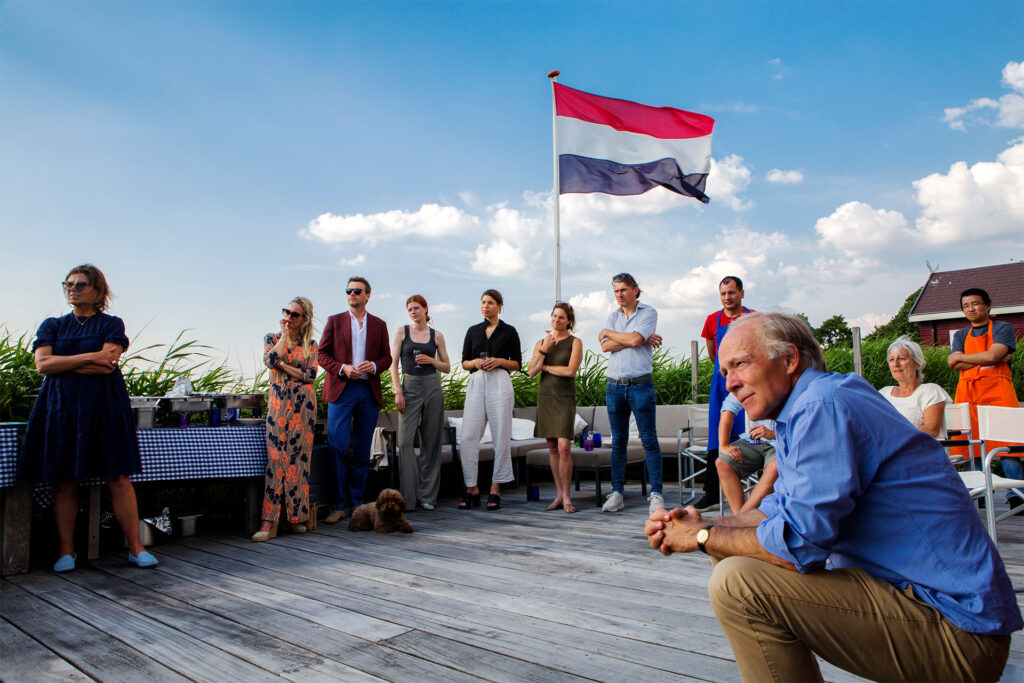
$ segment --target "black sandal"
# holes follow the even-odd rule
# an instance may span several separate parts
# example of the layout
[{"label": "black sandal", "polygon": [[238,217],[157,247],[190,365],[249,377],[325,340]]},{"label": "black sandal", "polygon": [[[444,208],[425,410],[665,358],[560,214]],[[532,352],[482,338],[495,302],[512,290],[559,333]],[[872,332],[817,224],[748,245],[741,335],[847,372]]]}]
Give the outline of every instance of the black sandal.
[{"label": "black sandal", "polygon": [[488,498],[486,506],[487,511],[492,511],[496,510],[500,508],[500,495],[491,493]]},{"label": "black sandal", "polygon": [[458,504],[458,509],[462,510],[466,510],[472,507],[480,507],[480,493],[474,494],[466,493],[463,499]]}]

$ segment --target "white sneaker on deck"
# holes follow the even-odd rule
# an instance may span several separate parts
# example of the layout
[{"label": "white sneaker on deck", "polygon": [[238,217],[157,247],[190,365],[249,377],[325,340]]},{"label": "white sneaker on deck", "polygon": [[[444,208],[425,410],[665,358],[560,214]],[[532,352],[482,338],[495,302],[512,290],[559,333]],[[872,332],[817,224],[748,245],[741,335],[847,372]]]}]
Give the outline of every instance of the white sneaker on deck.
[{"label": "white sneaker on deck", "polygon": [[665,509],[664,497],[659,493],[653,493],[648,497],[649,505],[649,511],[652,515],[656,510]]},{"label": "white sneaker on deck", "polygon": [[622,493],[613,491],[612,493],[608,495],[606,500],[602,507],[602,512],[616,512],[624,509],[624,498]]}]

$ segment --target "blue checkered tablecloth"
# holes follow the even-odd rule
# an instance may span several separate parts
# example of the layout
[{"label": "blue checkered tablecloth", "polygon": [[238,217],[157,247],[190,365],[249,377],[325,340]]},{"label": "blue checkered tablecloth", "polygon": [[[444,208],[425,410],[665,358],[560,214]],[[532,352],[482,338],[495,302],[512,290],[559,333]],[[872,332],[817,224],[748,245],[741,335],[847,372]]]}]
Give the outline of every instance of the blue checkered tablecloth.
[{"label": "blue checkered tablecloth", "polygon": [[266,449],[265,424],[250,426],[196,427],[139,430],[138,435],[142,464],[142,472],[132,477],[133,482],[176,480],[204,478],[221,478],[263,476],[266,469]]},{"label": "blue checkered tablecloth", "polygon": [[[132,482],[139,482],[264,476],[266,468],[266,449],[265,424],[258,425],[148,429],[137,431],[143,471],[132,477]],[[12,486],[15,481],[18,448],[23,430],[22,426],[0,427],[0,488]],[[52,503],[52,484],[40,483],[35,487],[34,498],[44,508]],[[80,482],[84,484],[103,484],[102,478]]]},{"label": "blue checkered tablecloth", "polygon": [[24,428],[24,423],[5,423],[0,426],[0,488],[6,488],[14,485],[18,459],[18,452]]}]

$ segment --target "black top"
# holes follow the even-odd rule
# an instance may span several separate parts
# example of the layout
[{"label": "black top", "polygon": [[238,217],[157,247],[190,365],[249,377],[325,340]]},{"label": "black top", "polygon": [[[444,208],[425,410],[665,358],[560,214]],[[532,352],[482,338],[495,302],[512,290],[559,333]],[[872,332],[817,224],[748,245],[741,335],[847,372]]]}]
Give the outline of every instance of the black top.
[{"label": "black top", "polygon": [[414,342],[410,337],[410,325],[405,325],[403,342],[400,353],[402,370],[403,374],[418,376],[424,376],[436,373],[436,368],[432,365],[416,365],[413,349],[419,349],[420,353],[432,357],[436,356],[437,348],[435,340],[435,332],[434,328],[429,328],[429,338],[427,342]]},{"label": "black top", "polygon": [[[464,342],[462,360],[469,361],[479,358],[481,353],[486,352],[493,358],[502,358],[514,361],[522,368],[521,343],[516,329],[512,326],[499,319],[497,326],[488,340],[486,333],[486,329],[489,323],[485,320],[478,324],[470,327],[467,331]],[[477,368],[473,368],[470,372],[475,372]]]}]

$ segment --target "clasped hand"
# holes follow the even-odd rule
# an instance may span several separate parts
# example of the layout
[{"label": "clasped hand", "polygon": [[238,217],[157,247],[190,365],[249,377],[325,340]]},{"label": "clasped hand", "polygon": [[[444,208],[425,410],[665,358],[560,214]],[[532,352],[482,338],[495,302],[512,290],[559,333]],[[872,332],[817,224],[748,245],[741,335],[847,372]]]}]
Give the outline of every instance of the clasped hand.
[{"label": "clasped hand", "polygon": [[676,508],[670,511],[660,509],[651,514],[649,519],[645,524],[645,532],[648,537],[650,547],[667,556],[675,552],[691,552],[697,549],[696,540],[696,533],[704,525],[701,513],[691,505],[684,509]]},{"label": "clasped hand", "polygon": [[349,379],[353,379],[365,374],[372,374],[374,370],[374,366],[372,362],[368,361],[364,361],[357,366],[349,365],[344,366],[344,372]]},{"label": "clasped hand", "polygon": [[487,371],[489,371],[498,367],[499,367],[497,360],[498,359],[492,358],[483,359],[478,357],[475,361],[477,369]]}]

